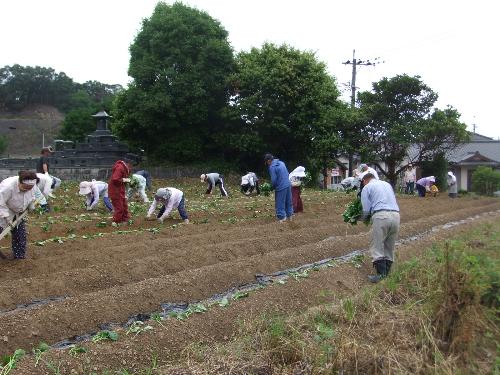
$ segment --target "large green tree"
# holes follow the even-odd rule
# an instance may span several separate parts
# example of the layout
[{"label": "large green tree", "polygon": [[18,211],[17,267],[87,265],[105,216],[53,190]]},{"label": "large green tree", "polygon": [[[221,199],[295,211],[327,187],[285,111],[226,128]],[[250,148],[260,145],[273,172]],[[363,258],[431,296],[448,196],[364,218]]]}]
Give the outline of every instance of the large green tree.
[{"label": "large green tree", "polygon": [[[381,167],[382,172],[395,187],[398,175],[403,167],[402,162],[408,157],[413,158],[416,163],[426,160],[433,159],[436,154],[452,149],[467,139],[466,125],[460,122],[458,112],[450,107],[445,110],[434,109],[434,105],[438,97],[436,93],[422,81],[419,76],[400,75],[390,78],[385,78],[373,84],[373,90],[359,93],[358,98],[360,108],[366,119],[366,125],[360,136],[366,144],[365,150],[371,155],[373,162]],[[385,163],[383,168],[380,162]]]},{"label": "large green tree", "polygon": [[232,83],[235,90],[229,111],[233,114],[232,131],[228,132],[229,144],[239,147],[242,152],[252,152],[260,160],[262,151],[268,150],[290,163],[304,163],[315,157],[311,151],[315,138],[317,147],[324,149],[325,145],[319,146],[320,137],[326,130],[326,115],[329,108],[336,105],[339,93],[336,87],[334,78],[327,73],[325,64],[319,61],[313,53],[301,51],[286,45],[277,46],[267,43],[260,48],[254,48],[247,52],[241,52],[237,57],[237,71],[232,77]]},{"label": "large green tree", "polygon": [[134,79],[128,89],[120,93],[115,102],[115,131],[132,145],[144,148],[147,154],[155,158],[182,161],[200,159],[204,156],[217,153],[214,135],[221,127],[221,113],[227,104],[229,97],[227,79],[234,67],[233,51],[228,41],[228,33],[219,23],[204,12],[178,3],[171,5],[161,2],[156,7],[151,17],[144,20],[140,31],[130,47],[131,57],[128,74]]}]

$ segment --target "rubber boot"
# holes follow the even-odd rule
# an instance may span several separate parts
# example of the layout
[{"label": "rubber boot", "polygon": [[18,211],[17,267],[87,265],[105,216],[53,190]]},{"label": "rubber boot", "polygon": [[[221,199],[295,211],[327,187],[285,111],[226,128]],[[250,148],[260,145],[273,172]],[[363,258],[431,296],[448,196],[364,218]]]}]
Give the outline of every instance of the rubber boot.
[{"label": "rubber boot", "polygon": [[391,261],[386,259],[385,261],[386,275],[387,276],[390,272],[391,267],[393,262]]},{"label": "rubber boot", "polygon": [[106,207],[110,212],[114,210],[113,209],[111,201],[109,198],[110,197],[103,197],[103,202]]},{"label": "rubber boot", "polygon": [[373,261],[373,266],[376,270],[377,274],[375,275],[370,275],[368,276],[368,280],[373,283],[377,283],[385,277],[386,277],[387,273],[386,267],[386,263],[384,259],[382,259],[374,262]]}]

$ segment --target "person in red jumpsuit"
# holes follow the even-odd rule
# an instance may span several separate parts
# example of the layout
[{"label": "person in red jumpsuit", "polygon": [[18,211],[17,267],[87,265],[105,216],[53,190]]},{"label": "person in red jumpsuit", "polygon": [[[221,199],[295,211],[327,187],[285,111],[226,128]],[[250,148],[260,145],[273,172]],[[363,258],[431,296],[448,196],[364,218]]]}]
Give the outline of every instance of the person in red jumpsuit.
[{"label": "person in red jumpsuit", "polygon": [[113,222],[118,224],[129,221],[130,216],[128,210],[128,203],[126,197],[126,191],[125,184],[130,181],[129,175],[130,173],[130,167],[123,160],[118,160],[113,166],[111,176],[108,185],[108,193],[112,202],[113,210]]}]

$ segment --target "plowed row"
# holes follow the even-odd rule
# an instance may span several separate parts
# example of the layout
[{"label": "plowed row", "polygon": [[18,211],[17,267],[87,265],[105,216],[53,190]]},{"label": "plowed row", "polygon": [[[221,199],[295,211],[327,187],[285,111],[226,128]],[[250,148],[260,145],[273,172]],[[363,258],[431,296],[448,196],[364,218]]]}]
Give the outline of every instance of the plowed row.
[{"label": "plowed row", "polygon": [[[64,239],[64,243],[48,242],[42,247],[30,246],[30,259],[20,262],[0,260],[0,354],[7,354],[20,347],[28,349],[42,341],[52,344],[70,337],[98,331],[100,326],[109,322],[124,323],[131,315],[159,311],[161,302],[196,301],[238,285],[254,281],[256,273],[269,273],[368,247],[368,228],[363,225],[351,227],[343,223],[340,215],[350,197],[346,195],[306,191],[304,195],[306,212],[298,216],[294,222],[280,225],[272,217],[273,197],[250,198],[237,196],[228,200],[206,200],[198,195],[188,196],[188,206],[194,225],[173,227],[179,220],[174,218],[161,227],[158,234],[144,231],[120,234],[112,227],[96,227],[96,223],[106,219],[103,212],[89,221],[73,223],[74,239]],[[400,201],[402,220],[401,237],[408,237],[444,223],[465,218],[480,213],[500,209],[500,201],[493,199],[477,199],[463,198],[451,201],[444,197],[429,199],[402,197]],[[54,212],[52,216],[56,221],[52,226],[51,233],[39,229],[46,217],[32,218],[30,222],[30,241],[45,240],[55,233],[59,235],[66,230],[60,228],[73,225],[57,220],[68,213]],[[143,211],[134,218],[134,224],[117,230],[140,230],[146,227],[159,227],[155,222],[143,222]],[[15,308],[19,305],[50,297],[62,297],[58,300],[31,308]],[[81,237],[103,232],[102,237],[86,239]]]}]

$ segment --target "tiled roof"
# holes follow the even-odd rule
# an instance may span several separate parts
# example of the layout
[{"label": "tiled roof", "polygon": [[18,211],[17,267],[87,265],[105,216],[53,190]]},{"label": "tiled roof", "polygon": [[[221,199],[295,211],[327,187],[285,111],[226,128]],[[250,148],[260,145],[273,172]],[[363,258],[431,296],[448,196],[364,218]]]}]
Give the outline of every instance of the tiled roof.
[{"label": "tiled roof", "polygon": [[488,140],[490,141],[474,141],[464,144],[460,146],[454,150],[448,153],[447,157],[448,161],[454,163],[458,163],[465,160],[470,158],[472,156],[477,152],[481,155],[498,163],[500,163],[500,141]]}]

